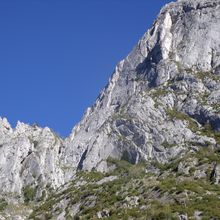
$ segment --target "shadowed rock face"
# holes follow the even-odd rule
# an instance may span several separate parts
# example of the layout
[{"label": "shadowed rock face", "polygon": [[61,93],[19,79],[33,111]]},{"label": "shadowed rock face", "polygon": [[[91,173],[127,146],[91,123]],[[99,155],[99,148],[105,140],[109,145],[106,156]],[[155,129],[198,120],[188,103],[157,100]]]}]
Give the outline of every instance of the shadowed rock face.
[{"label": "shadowed rock face", "polygon": [[179,157],[192,148],[210,145],[214,147],[219,144],[218,132],[220,131],[220,40],[220,0],[180,0],[164,7],[155,21],[151,29],[149,29],[127,57],[118,64],[106,88],[101,92],[94,105],[87,110],[82,120],[73,130],[70,136],[65,141],[58,137],[48,128],[41,128],[18,123],[16,129],[12,129],[5,118],[0,120],[0,188],[2,192],[21,193],[22,189],[27,186],[37,187],[38,198],[42,193],[42,189],[46,187],[56,188],[74,177],[76,169],[107,171],[108,167],[106,160],[110,157],[127,160],[134,164],[142,160],[166,162],[175,157]]}]

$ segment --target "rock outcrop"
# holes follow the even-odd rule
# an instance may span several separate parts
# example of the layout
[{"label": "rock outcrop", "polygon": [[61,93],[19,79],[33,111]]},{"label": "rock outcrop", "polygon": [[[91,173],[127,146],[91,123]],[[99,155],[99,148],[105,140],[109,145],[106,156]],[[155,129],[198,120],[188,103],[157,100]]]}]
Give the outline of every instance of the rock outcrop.
[{"label": "rock outcrop", "polygon": [[163,8],[151,28],[146,33],[129,55],[118,64],[107,87],[103,90],[93,106],[88,109],[81,122],[74,128],[72,133],[65,143],[65,163],[75,165],[76,169],[90,170],[94,168],[101,171],[108,170],[106,161],[108,157],[123,158],[134,164],[142,160],[154,160],[164,163],[192,148],[210,145],[216,146],[219,141],[217,135],[220,130],[220,116],[219,112],[220,88],[220,0],[181,0],[174,3],[170,3]]},{"label": "rock outcrop", "polygon": [[35,125],[31,126],[18,122],[16,128],[12,129],[10,125],[5,118],[0,119],[0,187],[1,193],[7,194],[11,192],[14,196],[22,194],[22,192],[27,187],[31,187],[36,191],[37,197],[41,197],[44,188],[55,188],[64,183],[64,174],[62,169],[61,160],[62,140],[48,128],[42,129]]},{"label": "rock outcrop", "polygon": [[220,55],[220,0],[181,0],[168,4],[163,8],[152,26],[144,35],[128,56],[118,64],[106,88],[101,92],[94,105],[87,110],[82,120],[73,130],[70,136],[63,140],[48,128],[40,128],[36,126],[30,126],[19,122],[13,130],[5,118],[0,120],[0,187],[1,193],[11,193],[18,195],[30,188],[35,192],[37,198],[42,198],[44,189],[54,189],[74,178],[77,170],[90,170],[94,169],[104,172],[111,169],[107,162],[109,158],[124,159],[135,165],[142,160],[166,163],[175,158],[183,156],[188,151],[196,151],[200,148],[208,147],[217,148],[220,143]]}]

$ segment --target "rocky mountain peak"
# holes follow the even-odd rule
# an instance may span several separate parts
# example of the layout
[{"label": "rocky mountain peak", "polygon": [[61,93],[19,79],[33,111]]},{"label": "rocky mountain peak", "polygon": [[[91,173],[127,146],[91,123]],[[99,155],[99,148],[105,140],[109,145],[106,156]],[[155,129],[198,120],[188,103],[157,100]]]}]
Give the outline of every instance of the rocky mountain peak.
[{"label": "rocky mountain peak", "polygon": [[0,116],[0,132],[4,134],[5,133],[13,131],[12,130],[11,126],[6,118],[1,118]]},{"label": "rocky mountain peak", "polygon": [[[137,45],[127,57],[119,63],[107,86],[102,92],[93,107],[89,108],[83,119],[74,129],[66,150],[71,157],[67,157],[67,161],[73,161],[78,166],[89,170],[95,167],[99,170],[107,170],[106,159],[110,156],[120,158],[126,155],[127,159],[135,163],[142,159],[149,160],[154,159],[164,162],[180,154],[190,147],[185,143],[193,142],[202,144],[206,142],[216,143],[215,138],[200,135],[202,127],[208,123],[213,130],[219,130],[219,114],[216,110],[218,105],[219,89],[219,71],[220,61],[219,56],[220,48],[219,40],[220,35],[219,24],[220,20],[219,1],[180,1],[166,5],[162,10],[152,26],[144,35]],[[198,131],[190,126],[194,124]],[[163,147],[165,145],[174,147]]]},{"label": "rocky mountain peak", "polygon": [[[176,159],[181,159],[188,153],[195,153],[204,148],[218,149],[220,145],[220,31],[220,0],[178,0],[167,5],[163,8],[152,26],[144,35],[126,58],[117,65],[108,84],[100,94],[93,106],[88,108],[80,123],[74,127],[70,136],[63,140],[48,128],[42,128],[18,122],[14,131],[5,118],[0,119],[0,180],[0,188],[3,193],[10,193],[21,194],[27,190],[34,190],[36,198],[40,198],[46,193],[63,185],[76,177],[79,171],[84,170],[89,171],[96,170],[105,173],[112,169],[109,159],[122,160],[134,164],[144,161],[149,164],[166,164]],[[179,165],[178,169],[186,172],[184,162]],[[218,164],[213,176],[218,176]],[[198,171],[197,175],[204,175]]]}]

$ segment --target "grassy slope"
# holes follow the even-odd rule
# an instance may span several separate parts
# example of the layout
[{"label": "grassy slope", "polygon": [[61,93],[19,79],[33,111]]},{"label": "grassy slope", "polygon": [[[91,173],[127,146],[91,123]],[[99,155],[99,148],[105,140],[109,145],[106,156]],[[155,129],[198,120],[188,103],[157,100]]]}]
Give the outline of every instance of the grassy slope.
[{"label": "grassy slope", "polygon": [[[129,219],[130,216],[134,219],[177,219],[180,214],[187,215],[190,219],[194,219],[196,212],[201,214],[202,219],[212,219],[210,218],[220,219],[220,185],[215,185],[211,180],[211,172],[216,162],[219,162],[219,153],[207,148],[203,148],[199,152],[187,154],[184,158],[174,160],[169,164],[165,165],[153,164],[158,171],[157,175],[146,171],[147,164],[132,165],[124,161],[109,160],[109,163],[115,164],[117,168],[113,171],[107,174],[103,174],[96,172],[86,173],[88,172],[79,172],[76,179],[64,189],[52,194],[47,200],[39,205],[33,212],[30,217],[32,219],[56,219],[62,212],[66,219],[98,219],[97,214],[101,211],[106,213],[106,219]],[[116,180],[108,182],[98,185],[97,182],[107,176],[118,176]],[[182,173],[178,171],[178,166],[181,162],[190,172]],[[205,176],[199,179],[194,174],[199,171],[204,171]],[[75,216],[71,211],[78,205],[78,212]],[[76,185],[80,182],[84,184],[81,187]]]}]

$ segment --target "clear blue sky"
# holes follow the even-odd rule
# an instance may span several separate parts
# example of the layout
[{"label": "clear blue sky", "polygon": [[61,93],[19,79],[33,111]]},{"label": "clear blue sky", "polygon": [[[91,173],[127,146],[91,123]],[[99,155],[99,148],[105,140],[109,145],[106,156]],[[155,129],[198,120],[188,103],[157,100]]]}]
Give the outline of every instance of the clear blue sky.
[{"label": "clear blue sky", "polygon": [[0,0],[0,104],[0,116],[7,117],[10,123],[14,126],[18,120],[31,124],[37,122],[41,127],[48,126],[63,136],[67,136],[73,127],[81,118],[86,108],[93,103],[101,90],[106,84],[116,64],[127,55],[139,39],[150,26],[163,5],[172,0]]}]

